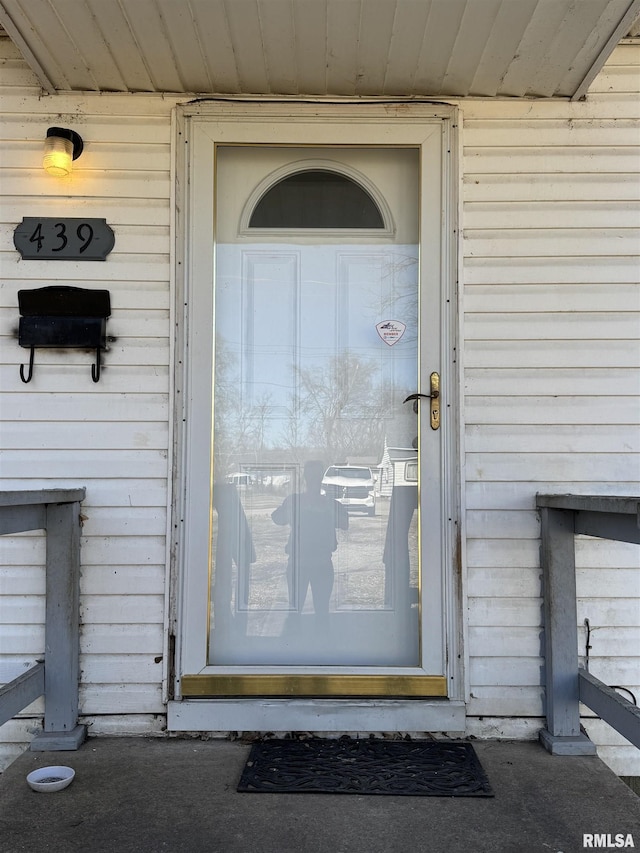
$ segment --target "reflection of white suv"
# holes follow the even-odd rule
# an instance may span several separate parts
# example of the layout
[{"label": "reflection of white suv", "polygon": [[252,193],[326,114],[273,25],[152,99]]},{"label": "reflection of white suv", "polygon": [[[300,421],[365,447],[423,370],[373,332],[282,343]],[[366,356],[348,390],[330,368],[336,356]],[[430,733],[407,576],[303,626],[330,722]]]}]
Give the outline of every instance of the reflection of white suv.
[{"label": "reflection of white suv", "polygon": [[345,465],[333,465],[326,470],[322,482],[322,489],[325,494],[337,500],[348,510],[358,510],[367,512],[371,516],[375,515],[375,502],[374,487],[375,479],[369,467]]}]

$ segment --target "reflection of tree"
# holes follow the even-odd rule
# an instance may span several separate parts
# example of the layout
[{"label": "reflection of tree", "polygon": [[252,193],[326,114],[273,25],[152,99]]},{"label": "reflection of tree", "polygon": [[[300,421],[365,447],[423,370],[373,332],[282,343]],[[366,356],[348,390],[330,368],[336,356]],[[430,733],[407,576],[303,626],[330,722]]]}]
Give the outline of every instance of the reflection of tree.
[{"label": "reflection of tree", "polygon": [[258,396],[252,404],[248,407],[246,418],[248,423],[245,436],[249,441],[249,447],[260,453],[265,448],[265,439],[267,431],[267,425],[273,409],[271,394],[264,392]]},{"label": "reflection of tree", "polygon": [[383,408],[379,368],[375,362],[363,359],[352,353],[346,352],[330,359],[325,366],[296,369],[299,382],[298,395],[298,405],[301,421],[299,425],[298,445],[301,438],[307,446],[317,448],[333,460],[340,460],[351,454],[359,455],[378,454],[384,437]]},{"label": "reflection of tree", "polygon": [[387,260],[382,278],[387,281],[387,297],[382,299],[381,309],[384,314],[389,315],[389,319],[401,319],[406,325],[405,342],[417,340],[418,305],[417,286],[418,264],[417,247],[411,247],[414,251],[404,254],[397,252],[392,255],[392,260]]},{"label": "reflection of tree", "polygon": [[230,473],[236,461],[248,451],[255,455],[255,451],[261,451],[265,444],[266,424],[272,410],[271,397],[266,393],[259,396],[252,404],[248,406],[241,383],[238,357],[232,353],[221,336],[216,336],[214,422],[216,478],[222,478],[225,474]]},{"label": "reflection of tree", "polygon": [[[235,419],[232,414],[232,410],[237,404],[237,387],[238,359],[225,344],[224,340],[220,335],[216,335],[215,357],[214,400],[214,421],[216,478],[220,479],[229,471],[233,450],[233,441],[234,431],[231,427],[231,421]],[[236,388],[234,394],[234,384]]]},{"label": "reflection of tree", "polygon": [[311,452],[331,462],[345,461],[349,457],[378,457],[382,450],[390,412],[393,408],[379,358],[367,358],[349,351],[328,358],[321,364],[294,367],[296,380],[286,413],[281,405],[275,405],[271,395],[266,391],[250,399],[250,387],[242,381],[241,359],[219,335],[216,340],[214,416],[215,479],[221,480],[239,465],[278,462],[285,458],[289,462],[304,461]]}]

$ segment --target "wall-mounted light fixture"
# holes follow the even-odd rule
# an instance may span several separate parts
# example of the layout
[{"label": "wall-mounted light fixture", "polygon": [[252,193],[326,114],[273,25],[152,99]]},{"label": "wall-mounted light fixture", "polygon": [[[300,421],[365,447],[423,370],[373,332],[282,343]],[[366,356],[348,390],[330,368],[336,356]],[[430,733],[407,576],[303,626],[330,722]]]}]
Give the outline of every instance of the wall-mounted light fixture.
[{"label": "wall-mounted light fixture", "polygon": [[83,149],[83,140],[74,130],[56,127],[50,127],[47,131],[44,150],[43,167],[51,175],[62,177],[69,175],[72,170],[72,161],[79,157]]}]

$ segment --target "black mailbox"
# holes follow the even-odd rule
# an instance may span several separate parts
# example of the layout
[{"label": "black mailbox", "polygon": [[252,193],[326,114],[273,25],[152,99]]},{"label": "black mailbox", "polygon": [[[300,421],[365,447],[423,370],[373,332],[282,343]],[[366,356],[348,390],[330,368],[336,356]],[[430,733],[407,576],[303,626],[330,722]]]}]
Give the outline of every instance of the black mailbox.
[{"label": "black mailbox", "polygon": [[106,322],[110,314],[110,296],[108,291],[65,286],[50,286],[37,289],[19,291],[18,296],[20,316],[19,333],[19,345],[31,349],[28,376],[24,376],[24,364],[20,368],[20,375],[23,382],[30,382],[33,373],[34,351],[36,347],[96,349],[96,361],[91,370],[93,381],[98,383],[100,376],[100,351],[106,347]]}]

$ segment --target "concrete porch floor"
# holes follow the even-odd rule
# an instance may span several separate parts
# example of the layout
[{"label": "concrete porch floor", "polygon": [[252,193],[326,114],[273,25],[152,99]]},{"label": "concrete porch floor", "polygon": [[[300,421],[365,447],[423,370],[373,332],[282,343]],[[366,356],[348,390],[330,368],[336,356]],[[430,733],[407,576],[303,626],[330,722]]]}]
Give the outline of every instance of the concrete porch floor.
[{"label": "concrete porch floor", "polygon": [[[157,853],[219,853],[399,853],[421,851],[432,853],[576,853],[583,850],[583,833],[610,834],[614,846],[617,834],[632,835],[635,849],[640,849],[640,799],[596,757],[553,757],[534,742],[473,741],[496,795],[491,799],[400,797],[315,794],[238,794],[235,789],[250,748],[247,743],[219,740],[116,738],[90,738],[77,752],[25,752],[0,777],[0,852],[5,853],[75,853]],[[76,779],[66,790],[51,794],[34,793],[24,779],[33,768],[64,763],[76,769]]]}]

